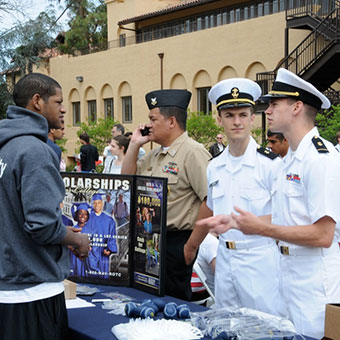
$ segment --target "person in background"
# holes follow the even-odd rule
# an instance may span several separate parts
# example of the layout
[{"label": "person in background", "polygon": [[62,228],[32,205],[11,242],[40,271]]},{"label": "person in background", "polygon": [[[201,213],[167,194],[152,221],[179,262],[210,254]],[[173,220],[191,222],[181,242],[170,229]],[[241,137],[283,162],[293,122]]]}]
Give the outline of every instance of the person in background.
[{"label": "person in background", "polygon": [[106,157],[110,155],[111,157],[112,155],[110,149],[111,151],[111,145],[110,145],[112,138],[111,138],[106,141],[107,145],[104,148],[103,153],[103,157],[104,163],[106,158]]},{"label": "person in background", "polygon": [[[215,289],[214,283],[215,277],[215,272],[216,260],[218,245],[218,240],[216,236],[212,233],[208,233],[204,240],[200,245],[197,257],[195,261],[199,266],[203,272],[206,278],[206,283],[213,294]],[[209,294],[195,271],[193,270],[191,282],[192,292],[193,292],[192,301],[197,301],[206,299],[209,295]]]},{"label": "person in background", "polygon": [[112,156],[107,156],[106,160],[105,161],[103,173],[110,174],[120,174],[123,161],[130,141],[127,137],[120,135],[119,136],[113,137],[110,144],[111,149],[110,150]]},{"label": "person in background", "polygon": [[271,132],[269,129],[267,132],[267,140],[268,144],[267,145],[271,150],[273,152],[277,154],[282,158],[286,155],[288,151],[289,145],[287,140],[282,133],[278,132]]},{"label": "person in background", "polygon": [[[128,150],[123,162],[122,173],[164,177],[168,178],[167,226],[166,245],[166,263],[165,294],[190,301],[191,297],[191,288],[190,284],[193,264],[185,265],[183,253],[183,246],[190,235],[195,221],[199,216],[199,209],[207,194],[207,186],[205,174],[208,161],[211,156],[204,146],[191,139],[186,132],[187,108],[192,94],[185,90],[172,89],[152,91],[147,94],[145,98],[149,109],[149,124],[140,124],[132,135]],[[160,146],[152,150],[142,158],[138,160],[138,152],[141,146],[150,141],[160,144]],[[149,127],[149,131],[145,131],[145,127]],[[142,132],[149,132],[143,136]]]},{"label": "person in background", "polygon": [[61,161],[61,156],[62,152],[60,147],[55,143],[56,141],[62,139],[64,135],[64,124],[62,124],[62,128],[56,129],[50,129],[48,135],[47,143],[53,150],[56,154],[58,158],[59,164]]},{"label": "person in background", "polygon": [[68,321],[65,303],[63,280],[69,276],[70,266],[67,245],[79,258],[85,258],[89,252],[89,241],[87,235],[76,233],[62,223],[62,213],[60,205],[65,195],[64,184],[59,172],[59,161],[46,142],[49,129],[61,129],[65,111],[61,85],[50,77],[39,73],[29,73],[21,78],[14,86],[13,95],[15,106],[9,106],[7,110],[7,118],[0,121],[0,199],[1,203],[0,216],[1,221],[0,228],[0,313],[1,339],[9,339],[24,340],[28,339],[41,340],[50,339],[63,340],[68,338]]},{"label": "person in background", "polygon": [[213,157],[220,153],[225,149],[225,145],[223,143],[223,136],[222,134],[218,134],[216,137],[216,142],[210,146],[209,151],[210,153]]},{"label": "person in background", "polygon": [[[146,152],[143,147],[140,147],[138,155],[138,160],[142,158],[146,153]],[[130,139],[131,139],[132,133],[133,132],[127,132],[123,135],[129,138]]]},{"label": "person in background", "polygon": [[81,169],[82,172],[92,172],[96,170],[96,161],[98,161],[99,157],[98,151],[96,147],[94,145],[90,144],[90,138],[88,134],[87,133],[83,133],[79,135],[80,142],[82,145],[80,149],[80,153]]},{"label": "person in background", "polygon": [[215,275],[216,260],[218,245],[218,239],[214,233],[208,233],[207,235],[201,244],[198,253],[196,261],[201,268],[205,275],[207,279],[207,283],[211,291],[215,294],[215,283],[214,285]]},{"label": "person in background", "polygon": [[125,131],[125,129],[123,125],[118,123],[114,125],[111,132],[112,132],[112,137],[121,136],[119,135],[124,135]]},{"label": "person in background", "polygon": [[124,135],[125,131],[125,129],[123,125],[118,123],[113,126],[111,132],[112,136],[113,137],[107,141],[108,145],[104,148],[103,157],[105,162],[106,157],[110,156],[114,156],[113,155],[111,152],[111,142],[112,138],[116,137],[116,136],[120,136]]}]

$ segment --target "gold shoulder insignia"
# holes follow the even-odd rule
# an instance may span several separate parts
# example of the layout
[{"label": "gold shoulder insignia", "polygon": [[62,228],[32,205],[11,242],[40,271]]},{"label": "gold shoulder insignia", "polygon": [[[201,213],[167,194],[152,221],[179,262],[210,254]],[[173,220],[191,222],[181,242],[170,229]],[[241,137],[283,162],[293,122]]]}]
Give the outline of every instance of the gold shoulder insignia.
[{"label": "gold shoulder insignia", "polygon": [[263,147],[259,147],[257,148],[257,152],[258,152],[263,155],[273,160],[279,156],[279,155]]},{"label": "gold shoulder insignia", "polygon": [[327,153],[329,152],[323,141],[322,141],[320,137],[316,136],[315,135],[312,139],[312,141],[314,145],[319,153]]}]

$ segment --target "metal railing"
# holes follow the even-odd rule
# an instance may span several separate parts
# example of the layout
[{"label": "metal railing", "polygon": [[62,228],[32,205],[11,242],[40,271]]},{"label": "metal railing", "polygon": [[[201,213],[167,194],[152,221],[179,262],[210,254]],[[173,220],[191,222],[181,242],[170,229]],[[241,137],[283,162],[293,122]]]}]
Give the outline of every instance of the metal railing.
[{"label": "metal railing", "polygon": [[339,7],[339,1],[331,0],[286,0],[291,4],[285,8],[287,8],[286,12],[286,20],[304,16],[311,16],[321,18],[328,15],[331,11],[338,7]]},{"label": "metal railing", "polygon": [[[281,62],[274,71],[258,73],[256,76],[256,80],[262,88],[265,93],[271,88],[276,73],[279,68],[283,67],[293,72],[298,75],[302,74],[335,44],[340,41],[340,6],[336,6],[328,15],[323,18],[320,22],[306,38]],[[309,1],[314,3],[314,1]]]},{"label": "metal railing", "polygon": [[331,87],[325,91],[323,92],[326,97],[330,100],[333,105],[338,104],[340,103],[340,91],[337,91]]}]

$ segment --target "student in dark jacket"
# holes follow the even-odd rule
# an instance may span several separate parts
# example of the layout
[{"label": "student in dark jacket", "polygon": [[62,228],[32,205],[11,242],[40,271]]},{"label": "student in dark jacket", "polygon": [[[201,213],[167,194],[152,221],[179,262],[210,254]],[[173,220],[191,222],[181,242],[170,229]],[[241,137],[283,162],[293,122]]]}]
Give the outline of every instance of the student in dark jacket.
[{"label": "student in dark jacket", "polygon": [[31,73],[20,79],[14,86],[13,97],[15,104],[7,108],[7,119],[0,120],[0,198],[1,204],[0,217],[0,313],[1,339],[32,339],[36,340],[51,339],[59,340],[66,339],[68,330],[63,281],[70,273],[68,245],[78,257],[85,258],[89,252],[88,235],[74,232],[63,224],[61,206],[65,193],[63,181],[59,173],[59,162],[55,152],[46,144],[49,129],[61,128],[65,112],[61,87],[54,79],[39,73]]},{"label": "student in dark jacket", "polygon": [[88,134],[87,133],[83,133],[78,137],[80,138],[80,142],[82,145],[80,149],[81,171],[86,172],[90,172],[95,170],[96,168],[96,162],[99,158],[99,154],[97,149],[94,145],[90,144],[90,138]]}]

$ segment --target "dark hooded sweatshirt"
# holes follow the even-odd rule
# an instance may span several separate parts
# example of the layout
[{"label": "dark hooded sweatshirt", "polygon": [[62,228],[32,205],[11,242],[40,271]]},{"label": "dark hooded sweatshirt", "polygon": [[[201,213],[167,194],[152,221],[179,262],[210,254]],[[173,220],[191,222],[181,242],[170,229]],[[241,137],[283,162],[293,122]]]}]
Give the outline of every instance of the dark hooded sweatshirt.
[{"label": "dark hooded sweatshirt", "polygon": [[63,182],[58,170],[59,164],[55,152],[47,145],[48,125],[47,120],[41,115],[17,106],[9,106],[7,112],[7,119],[0,120],[0,290],[14,290],[27,288],[45,282],[62,282],[69,273],[69,258],[66,246],[59,245],[66,235],[66,229],[62,222],[60,206],[65,194]]}]

